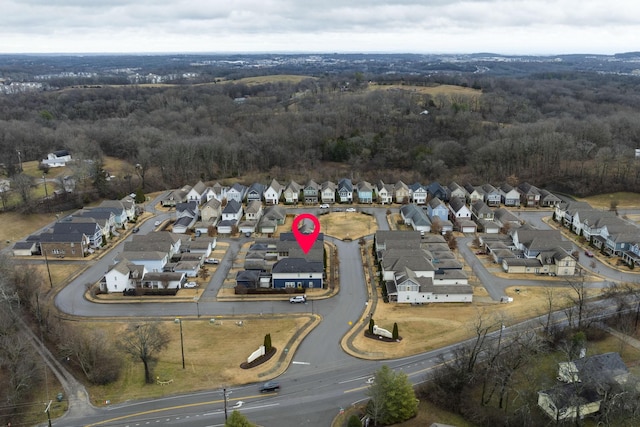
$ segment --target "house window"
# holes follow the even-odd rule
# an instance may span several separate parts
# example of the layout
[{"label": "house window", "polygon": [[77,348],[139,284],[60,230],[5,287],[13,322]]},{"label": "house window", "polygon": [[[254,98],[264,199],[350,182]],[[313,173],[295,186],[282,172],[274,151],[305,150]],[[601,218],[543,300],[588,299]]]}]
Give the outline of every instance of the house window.
[{"label": "house window", "polygon": [[313,281],[309,281],[308,284],[308,288],[313,288],[314,286],[314,285]]},{"label": "house window", "polygon": [[295,286],[295,282],[287,281],[289,282],[285,282],[285,288],[294,288]]}]

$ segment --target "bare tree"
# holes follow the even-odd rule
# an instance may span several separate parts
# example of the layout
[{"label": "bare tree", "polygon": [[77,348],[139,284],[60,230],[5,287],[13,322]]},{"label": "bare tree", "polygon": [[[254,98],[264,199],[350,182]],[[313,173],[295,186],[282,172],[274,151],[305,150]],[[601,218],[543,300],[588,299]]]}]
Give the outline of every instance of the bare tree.
[{"label": "bare tree", "polygon": [[154,383],[151,365],[155,362],[157,353],[166,348],[169,342],[169,338],[167,334],[159,328],[157,323],[148,322],[145,323],[130,325],[126,332],[120,341],[120,345],[123,350],[135,359],[139,359],[144,365],[145,377],[145,382],[148,384]]}]

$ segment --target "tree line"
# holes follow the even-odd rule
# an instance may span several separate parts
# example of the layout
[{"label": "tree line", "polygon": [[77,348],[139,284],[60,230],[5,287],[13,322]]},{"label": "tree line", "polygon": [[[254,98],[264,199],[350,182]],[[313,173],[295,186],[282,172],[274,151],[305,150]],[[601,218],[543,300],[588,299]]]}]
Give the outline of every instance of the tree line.
[{"label": "tree line", "polygon": [[[69,149],[75,158],[98,161],[105,155],[130,161],[132,171],[103,186],[101,193],[140,186],[145,192],[177,187],[200,180],[221,180],[252,175],[283,180],[338,180],[347,171],[352,179],[421,182],[436,180],[446,184],[453,180],[477,184],[528,181],[539,187],[585,195],[602,192],[640,190],[640,166],[633,150],[640,145],[640,123],[635,119],[640,105],[640,80],[632,77],[575,73],[508,78],[475,76],[403,78],[357,74],[247,85],[239,82],[182,86],[73,88],[50,92],[17,94],[0,98],[0,161],[11,178],[19,173],[19,161],[38,160],[57,149]],[[424,94],[416,88],[444,83],[481,90],[437,95]]]}]

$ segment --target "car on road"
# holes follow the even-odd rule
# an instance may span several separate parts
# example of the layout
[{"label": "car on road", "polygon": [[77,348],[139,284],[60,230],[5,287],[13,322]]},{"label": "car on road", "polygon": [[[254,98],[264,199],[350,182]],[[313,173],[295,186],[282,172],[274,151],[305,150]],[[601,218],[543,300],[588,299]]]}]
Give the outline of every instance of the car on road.
[{"label": "car on road", "polygon": [[196,288],[198,286],[196,282],[187,282],[182,286],[185,288]]},{"label": "car on road", "polygon": [[330,207],[330,205],[328,204],[322,204],[318,207],[320,207],[320,209],[329,209]]},{"label": "car on road", "polygon": [[138,227],[134,227],[132,230],[132,233],[137,233],[139,232],[139,228]]},{"label": "car on road", "polygon": [[159,226],[161,225],[161,221],[157,220],[156,220],[154,224],[154,226],[158,227]]},{"label": "car on road", "polygon": [[346,212],[356,212],[356,208],[348,208],[347,207]]},{"label": "car on road", "polygon": [[207,264],[219,264],[220,260],[216,258],[206,258],[204,262]]},{"label": "car on road", "polygon": [[304,295],[298,295],[291,297],[289,300],[290,303],[302,303],[306,302],[306,296]]},{"label": "car on road", "polygon": [[268,381],[261,385],[259,389],[261,393],[279,391],[280,387],[279,383],[276,381]]},{"label": "car on road", "polygon": [[589,250],[585,250],[585,255],[588,257],[594,257],[594,254],[590,251]]}]

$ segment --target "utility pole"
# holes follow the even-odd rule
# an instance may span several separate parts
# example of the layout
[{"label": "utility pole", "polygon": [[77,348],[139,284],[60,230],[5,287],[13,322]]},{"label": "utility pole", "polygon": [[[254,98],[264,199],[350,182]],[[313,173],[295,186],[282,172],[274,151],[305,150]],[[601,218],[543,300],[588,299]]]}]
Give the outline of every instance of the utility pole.
[{"label": "utility pole", "polygon": [[44,255],[46,268],[47,270],[49,280],[51,289],[53,288],[53,284],[47,257],[46,248],[43,248],[41,242],[40,244],[40,248]]},{"label": "utility pole", "polygon": [[225,422],[226,422],[228,417],[227,406],[227,395],[226,388],[223,388],[224,402],[224,406]]}]

